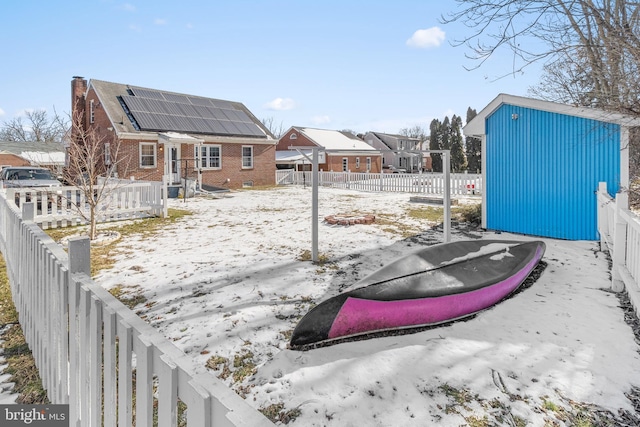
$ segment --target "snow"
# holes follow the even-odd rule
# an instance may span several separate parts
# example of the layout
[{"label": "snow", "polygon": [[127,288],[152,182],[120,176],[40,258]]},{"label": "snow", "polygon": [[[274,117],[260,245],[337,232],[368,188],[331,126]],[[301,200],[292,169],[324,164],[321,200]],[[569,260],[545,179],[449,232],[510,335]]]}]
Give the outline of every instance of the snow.
[{"label": "snow", "polygon": [[[307,261],[311,246],[311,188],[285,187],[279,189],[235,191],[222,198],[171,199],[171,206],[194,212],[153,238],[131,237],[120,241],[116,265],[95,278],[107,289],[118,285],[143,292],[147,302],[136,307],[136,312],[202,366],[213,356],[228,358],[232,372],[234,356],[244,355],[255,363],[255,373],[235,383],[232,375],[221,378],[257,409],[284,402],[285,410],[300,409],[293,426],[386,426],[463,425],[472,416],[497,420],[507,415],[519,417],[540,426],[555,415],[545,407],[546,400],[566,409],[571,401],[594,404],[618,414],[619,409],[633,412],[633,406],[626,396],[632,385],[640,385],[640,355],[630,326],[625,323],[617,295],[607,291],[610,285],[607,256],[599,250],[598,242],[542,239],[546,244],[545,270],[535,283],[508,299],[470,319],[414,333],[349,342],[303,351],[288,349],[288,335],[301,317],[315,304],[337,294],[385,264],[443,238],[441,230],[432,230],[432,225],[408,215],[408,209],[424,208],[424,204],[410,203],[408,194],[370,193],[320,188],[320,221],[329,214],[376,214],[376,224],[341,226],[319,225],[320,265]],[[478,231],[458,227],[453,229],[453,240],[472,238],[526,240],[532,237]],[[465,392],[470,398],[463,404],[455,404],[454,391]],[[460,198],[460,203],[475,203],[477,199]],[[223,375],[222,365],[217,365],[214,375]]]}]

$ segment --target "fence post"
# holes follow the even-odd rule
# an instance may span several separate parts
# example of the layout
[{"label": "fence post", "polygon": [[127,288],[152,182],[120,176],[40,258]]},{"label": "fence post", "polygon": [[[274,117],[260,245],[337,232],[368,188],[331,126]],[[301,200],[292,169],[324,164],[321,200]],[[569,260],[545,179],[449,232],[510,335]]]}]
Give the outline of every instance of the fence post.
[{"label": "fence post", "polygon": [[167,218],[168,216],[168,179],[167,175],[163,175],[162,180],[162,188],[161,192],[162,196],[162,214],[163,218]]},{"label": "fence post", "polygon": [[624,291],[624,283],[621,277],[620,268],[624,267],[626,262],[627,232],[627,225],[620,212],[628,207],[628,193],[617,193],[615,199],[615,220],[613,240],[612,269],[612,290],[616,292]]},{"label": "fence post", "polygon": [[607,182],[599,182],[596,199],[597,205],[597,221],[598,231],[600,239],[600,247],[603,251],[606,247],[606,234],[610,231],[606,228],[608,227],[608,223],[606,215],[607,213],[606,206],[602,205],[601,196],[607,195]]},{"label": "fence post", "polygon": [[69,406],[70,425],[79,425],[82,418],[83,409],[85,412],[87,403],[83,398],[83,385],[80,380],[82,375],[81,368],[84,362],[81,358],[82,351],[80,347],[81,329],[80,322],[85,321],[79,317],[80,286],[73,278],[74,274],[79,273],[90,275],[90,239],[87,237],[70,238],[68,243],[69,275],[68,291],[69,293],[69,372],[71,373],[69,379]]},{"label": "fence post", "polygon": [[69,270],[70,274],[83,273],[90,277],[91,264],[90,259],[90,239],[87,237],[76,237],[69,239]]},{"label": "fence post", "polygon": [[35,204],[32,202],[22,203],[22,220],[25,221],[31,222],[34,220],[35,212]]}]

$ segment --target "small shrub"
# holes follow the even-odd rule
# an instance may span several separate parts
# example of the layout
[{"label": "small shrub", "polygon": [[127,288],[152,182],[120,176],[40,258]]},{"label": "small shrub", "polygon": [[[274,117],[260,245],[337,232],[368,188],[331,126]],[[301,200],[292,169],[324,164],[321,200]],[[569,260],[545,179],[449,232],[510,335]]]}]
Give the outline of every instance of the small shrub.
[{"label": "small shrub", "polygon": [[471,223],[469,224],[477,225],[481,224],[482,214],[482,208],[481,204],[471,204],[456,208],[453,212],[455,217],[461,222]]}]

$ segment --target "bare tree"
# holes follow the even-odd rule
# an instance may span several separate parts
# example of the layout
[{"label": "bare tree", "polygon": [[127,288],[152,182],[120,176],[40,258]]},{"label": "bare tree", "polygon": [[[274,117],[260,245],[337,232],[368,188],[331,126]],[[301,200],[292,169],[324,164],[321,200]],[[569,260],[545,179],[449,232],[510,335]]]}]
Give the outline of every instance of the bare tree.
[{"label": "bare tree", "polygon": [[0,140],[8,141],[27,142],[42,142],[46,143],[61,142],[69,126],[68,120],[65,119],[56,112],[54,107],[54,114],[51,118],[45,110],[27,111],[24,116],[25,120],[23,121],[22,117],[17,117],[4,123],[0,129]]},{"label": "bare tree", "polygon": [[261,120],[262,124],[272,133],[275,138],[279,139],[285,132],[282,121],[278,125],[273,117],[268,117]]},{"label": "bare tree", "polygon": [[410,138],[415,138],[420,140],[421,147],[423,142],[427,140],[428,137],[425,130],[420,125],[416,125],[410,128],[402,128],[399,132],[400,135],[406,136]]},{"label": "bare tree", "polygon": [[130,159],[120,154],[120,141],[114,136],[97,133],[95,128],[86,129],[83,124],[83,118],[81,114],[77,114],[72,120],[72,133],[73,137],[69,143],[68,152],[68,166],[65,170],[63,176],[65,181],[75,184],[80,190],[81,194],[79,198],[72,197],[67,201],[75,207],[77,212],[89,225],[89,238],[93,240],[97,236],[96,228],[98,211],[100,207],[105,207],[110,194],[116,188],[105,178],[114,177],[118,168],[126,170]]},{"label": "bare tree", "polygon": [[[464,23],[471,30],[471,34],[454,44],[467,46],[471,52],[466,56],[474,61],[473,69],[479,67],[498,50],[507,49],[513,53],[513,62],[510,74],[519,73],[534,62],[544,61],[544,75],[540,85],[532,89],[533,93],[544,99],[570,103],[574,105],[594,107],[640,117],[640,2],[629,0],[496,0],[487,2],[483,0],[456,0],[460,7],[458,11],[440,19],[445,23],[457,21]],[[637,203],[640,199],[640,194],[634,193],[633,189],[639,186],[640,172],[638,163],[632,160],[630,164],[631,200]],[[631,138],[630,153],[638,152],[638,138]]]}]

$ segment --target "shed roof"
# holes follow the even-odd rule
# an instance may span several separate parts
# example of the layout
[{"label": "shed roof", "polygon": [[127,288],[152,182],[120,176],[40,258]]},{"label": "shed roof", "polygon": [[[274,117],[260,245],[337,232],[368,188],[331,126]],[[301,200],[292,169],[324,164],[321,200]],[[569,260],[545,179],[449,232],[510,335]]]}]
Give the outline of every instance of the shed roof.
[{"label": "shed roof", "polygon": [[623,126],[631,127],[640,126],[640,118],[587,107],[579,107],[542,100],[505,94],[500,94],[495,98],[468,123],[463,128],[464,134],[468,136],[480,136],[486,134],[485,123],[485,119],[503,105],[511,105],[555,113],[591,119],[609,123],[614,123]]}]

